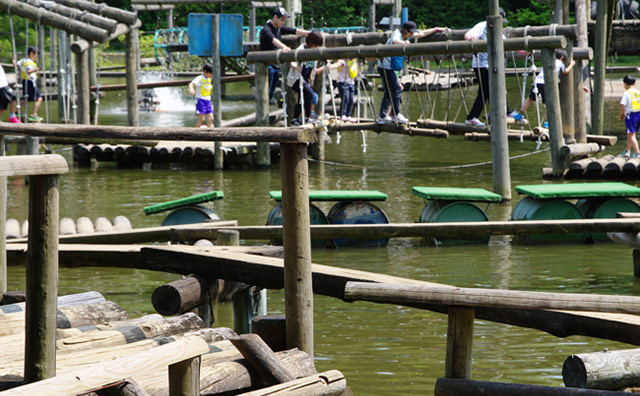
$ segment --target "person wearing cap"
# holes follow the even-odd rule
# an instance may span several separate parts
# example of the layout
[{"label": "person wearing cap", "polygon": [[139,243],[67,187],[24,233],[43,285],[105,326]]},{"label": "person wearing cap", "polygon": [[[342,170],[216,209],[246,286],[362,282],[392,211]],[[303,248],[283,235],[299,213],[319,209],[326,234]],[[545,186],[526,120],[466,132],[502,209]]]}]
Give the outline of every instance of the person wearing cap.
[{"label": "person wearing cap", "polygon": [[[309,31],[301,29],[285,26],[285,22],[289,15],[283,7],[276,7],[272,14],[272,19],[268,21],[263,27],[260,33],[260,51],[278,50],[279,49],[283,52],[289,52],[290,48],[281,41],[281,34],[294,34],[298,36],[308,36]],[[281,76],[280,65],[269,65],[269,101],[273,98],[277,86]]]},{"label": "person wearing cap", "polygon": [[[384,93],[381,104],[379,116],[377,120],[377,124],[394,123],[407,123],[408,119],[400,113],[400,105],[402,88],[399,82],[398,77],[392,67],[392,61],[390,57],[378,59],[378,71],[382,79]],[[407,21],[402,26],[400,30],[394,30],[385,44],[385,45],[402,44],[409,44],[409,39],[425,37],[444,29],[436,27],[422,31],[418,31],[416,23],[412,21]],[[388,116],[390,104],[392,106],[391,111],[392,117]]]},{"label": "person wearing cap", "polygon": [[[21,101],[21,106],[25,106],[25,100],[34,102],[34,108],[32,113],[28,118],[29,121],[34,122],[40,122],[44,119],[38,116],[38,111],[43,100],[41,95],[37,86],[37,73],[39,70],[35,61],[36,60],[37,52],[34,47],[28,47],[27,53],[27,57],[19,61],[17,64],[20,69],[20,76],[21,74],[23,92],[24,96]],[[27,111],[25,107],[25,112]]]},{"label": "person wearing cap", "polygon": [[[473,54],[472,63],[472,68],[480,85],[476,98],[470,111],[465,120],[465,124],[476,126],[484,126],[485,124],[478,119],[484,108],[485,102],[489,101],[488,52]],[[474,40],[487,40],[487,25],[485,20],[478,23],[464,35],[464,39],[469,41]],[[512,110],[507,103],[507,116],[512,118],[520,113]],[[506,23],[506,12],[500,7],[499,12],[503,19],[503,23]]]}]

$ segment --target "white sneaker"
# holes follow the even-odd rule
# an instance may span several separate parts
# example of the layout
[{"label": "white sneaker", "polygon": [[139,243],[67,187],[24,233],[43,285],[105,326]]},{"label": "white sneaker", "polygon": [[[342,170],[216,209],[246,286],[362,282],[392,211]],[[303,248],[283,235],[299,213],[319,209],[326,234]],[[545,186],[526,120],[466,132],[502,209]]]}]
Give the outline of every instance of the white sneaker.
[{"label": "white sneaker", "polygon": [[474,116],[474,118],[466,120],[465,119],[465,123],[466,125],[477,126],[485,126],[485,124],[476,118]]},{"label": "white sneaker", "polygon": [[385,118],[379,117],[376,121],[376,123],[379,124],[383,124],[392,123],[393,121],[391,117],[387,116],[383,117]]},{"label": "white sneaker", "polygon": [[409,122],[409,121],[406,117],[399,113],[393,118],[393,122],[396,122],[401,124],[405,124]]}]

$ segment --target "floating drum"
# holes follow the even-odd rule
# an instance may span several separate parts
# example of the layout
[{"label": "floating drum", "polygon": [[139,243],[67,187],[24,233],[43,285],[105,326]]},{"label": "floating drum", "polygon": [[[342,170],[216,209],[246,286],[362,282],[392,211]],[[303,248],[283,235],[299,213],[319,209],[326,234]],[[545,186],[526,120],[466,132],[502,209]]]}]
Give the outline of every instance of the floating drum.
[{"label": "floating drum", "polygon": [[[321,210],[316,206],[310,203],[309,202],[310,222],[311,225],[324,224],[328,224],[327,218]],[[281,203],[278,203],[271,211],[267,220],[267,225],[282,225],[282,210]],[[312,239],[311,244],[313,248],[325,248],[329,240],[324,239]],[[277,245],[282,245],[282,240],[271,240],[272,244]]]},{"label": "floating drum", "polygon": [[174,210],[165,218],[161,225],[164,226],[188,224],[199,223],[211,220],[216,221],[220,219],[214,211],[206,207],[195,205],[193,206],[184,206]]},{"label": "floating drum", "polygon": [[[446,222],[485,222],[489,220],[485,212],[480,207],[470,202],[458,201],[433,200],[428,202],[420,213],[419,222],[423,223]],[[435,245],[480,244],[488,244],[491,235],[487,235],[474,238],[426,238],[427,241]]]},{"label": "floating drum", "polygon": [[[385,213],[378,207],[370,202],[362,201],[340,201],[332,207],[327,216],[327,218],[330,224],[388,224],[389,220]],[[384,238],[372,240],[360,239],[344,239],[334,238],[332,241],[335,247],[385,247],[388,242],[389,238]]]},{"label": "floating drum", "polygon": [[[585,219],[582,211],[573,204],[567,201],[560,199],[545,199],[537,200],[531,197],[527,196],[520,201],[516,206],[512,214],[512,220],[542,220]],[[567,233],[563,234],[543,234],[527,235],[522,238],[527,242],[532,243],[555,243],[578,242],[583,243],[586,239],[586,234],[582,233]]]},{"label": "floating drum", "polygon": [[[618,212],[631,212],[635,213],[640,212],[640,205],[628,198],[584,198],[586,199],[581,199],[576,203],[576,207],[580,209],[586,218],[600,219],[603,218],[616,218]],[[594,233],[590,235],[594,242],[611,241],[607,236],[606,233]]]}]

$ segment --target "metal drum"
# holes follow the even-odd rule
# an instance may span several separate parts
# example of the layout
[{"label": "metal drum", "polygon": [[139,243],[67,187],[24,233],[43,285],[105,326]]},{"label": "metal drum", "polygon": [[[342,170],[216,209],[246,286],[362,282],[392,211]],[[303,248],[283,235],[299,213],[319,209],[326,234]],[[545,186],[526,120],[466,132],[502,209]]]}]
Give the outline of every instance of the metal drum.
[{"label": "metal drum", "polygon": [[[582,211],[573,204],[567,201],[560,199],[545,199],[537,200],[531,197],[524,197],[516,206],[512,214],[512,220],[545,220],[578,219],[585,219]],[[568,234],[541,234],[529,235],[519,238],[531,243],[548,243],[585,242],[586,238],[586,233],[574,233]]]},{"label": "metal drum", "polygon": [[[385,213],[377,206],[367,201],[339,201],[330,210],[327,217],[331,224],[388,224],[389,220]],[[384,238],[372,240],[360,239],[346,239],[334,238],[332,241],[335,247],[383,247],[387,245],[389,238]]]},{"label": "metal drum", "polygon": [[[489,220],[484,210],[472,203],[467,201],[455,201],[433,200],[427,203],[421,212],[419,219],[420,223],[445,222],[485,222]],[[480,244],[488,244],[491,235],[489,235],[472,238],[425,238],[426,242],[436,245]]]},{"label": "metal drum", "polygon": [[[616,218],[617,212],[640,212],[640,206],[633,200],[626,198],[584,198],[586,199],[581,199],[576,203],[576,207],[580,209],[586,218],[591,218],[595,219],[604,218]],[[610,240],[605,233],[592,233],[591,236],[594,242],[610,241]]]},{"label": "metal drum", "polygon": [[206,207],[195,205],[193,206],[188,206],[180,207],[172,211],[164,220],[161,225],[164,226],[200,223],[209,220],[221,220],[214,211]]},{"label": "metal drum", "polygon": [[[319,224],[328,224],[327,218],[321,210],[316,206],[310,203],[309,213],[310,212],[310,225]],[[282,210],[281,203],[278,203],[271,211],[267,220],[267,225],[282,225]],[[317,248],[322,248],[326,247],[328,243],[328,239],[312,239],[312,247]],[[282,240],[272,240],[271,243],[275,245],[282,245]]]}]

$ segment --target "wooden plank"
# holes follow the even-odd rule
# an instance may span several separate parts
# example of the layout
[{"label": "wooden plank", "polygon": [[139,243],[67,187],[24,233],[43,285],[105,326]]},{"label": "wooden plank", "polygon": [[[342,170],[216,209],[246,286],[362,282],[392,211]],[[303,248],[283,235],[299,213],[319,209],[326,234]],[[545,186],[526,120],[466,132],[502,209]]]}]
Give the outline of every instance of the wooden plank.
[{"label": "wooden plank", "polygon": [[219,128],[204,129],[188,127],[144,127],[72,125],[37,124],[19,124],[1,123],[0,128],[0,133],[20,135],[52,137],[79,137],[151,140],[178,140],[201,141],[241,141],[313,143],[317,141],[314,124],[298,127],[253,127]]},{"label": "wooden plank", "polygon": [[279,360],[277,356],[261,338],[255,334],[244,334],[230,339],[231,342],[239,351],[265,382],[268,385],[273,385],[295,380],[296,376]]},{"label": "wooden plank", "polygon": [[597,389],[608,390],[617,390],[637,386],[640,382],[640,349],[629,349],[627,350],[622,350],[598,352],[577,354],[569,356],[564,362],[562,370],[563,381],[566,387]]},{"label": "wooden plank", "polygon": [[463,379],[441,378],[436,381],[434,396],[441,396],[528,396],[532,395],[541,396],[628,396],[630,393],[585,389],[557,387],[534,385],[478,381]]},{"label": "wooden plank", "polygon": [[456,378],[471,379],[472,367],[472,345],[473,335],[474,309],[466,307],[453,306],[448,309],[448,319],[447,340],[445,366],[445,376],[449,378]]},{"label": "wooden plank", "polygon": [[26,155],[8,156],[0,157],[0,176],[42,175],[51,175],[68,173],[69,169],[65,158],[57,154],[48,154],[36,156]]},{"label": "wooden plank", "polygon": [[343,374],[336,370],[329,371],[277,385],[241,394],[237,396],[284,396],[288,395],[323,396],[341,396],[346,389],[346,380]]},{"label": "wooden plank", "polygon": [[209,352],[209,345],[202,339],[195,337],[189,337],[153,349],[149,351],[141,352],[134,355],[95,365],[67,374],[62,375],[2,392],[0,392],[1,396],[25,396],[30,395],[73,396],[84,391],[125,378],[138,374],[158,370],[166,370],[169,365],[189,359]]}]

